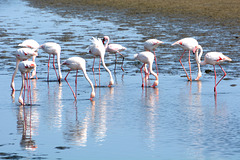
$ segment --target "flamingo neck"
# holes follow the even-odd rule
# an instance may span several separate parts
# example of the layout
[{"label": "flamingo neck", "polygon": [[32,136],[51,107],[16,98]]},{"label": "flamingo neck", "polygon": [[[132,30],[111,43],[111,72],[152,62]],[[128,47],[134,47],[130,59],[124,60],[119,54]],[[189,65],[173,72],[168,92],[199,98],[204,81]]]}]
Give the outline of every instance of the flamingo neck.
[{"label": "flamingo neck", "polygon": [[153,87],[157,86],[158,84],[158,77],[156,73],[152,70],[152,63],[150,63],[149,66],[149,70],[150,72],[156,79],[153,85]]},{"label": "flamingo neck", "polygon": [[19,99],[18,100],[20,104],[23,104],[24,103],[23,100],[22,96],[23,90],[25,83],[24,84],[25,79],[25,75],[26,74],[22,73],[22,86],[20,92]]},{"label": "flamingo neck", "polygon": [[88,81],[92,89],[91,95],[90,98],[91,99],[95,97],[95,90],[92,82],[88,76],[86,72],[86,68],[84,68],[82,69],[86,80]]},{"label": "flamingo neck", "polygon": [[61,70],[60,66],[61,68],[60,59],[60,54],[61,53],[57,54],[57,61],[58,65],[59,79],[59,83],[62,78]]},{"label": "flamingo neck", "polygon": [[103,66],[105,69],[109,74],[110,78],[109,86],[113,85],[114,83],[113,78],[111,72],[107,67],[105,64],[104,58],[104,54],[102,57],[101,55],[101,58]]},{"label": "flamingo neck", "polygon": [[107,41],[104,47],[105,47],[106,50],[108,46],[110,40],[109,37],[107,37]]},{"label": "flamingo neck", "polygon": [[[197,63],[202,65],[206,65],[206,61],[204,60],[205,61],[201,61],[202,53],[203,55],[203,50],[201,46],[199,44],[199,49],[196,50],[196,59]],[[198,53],[199,51],[200,49],[200,53]]]}]

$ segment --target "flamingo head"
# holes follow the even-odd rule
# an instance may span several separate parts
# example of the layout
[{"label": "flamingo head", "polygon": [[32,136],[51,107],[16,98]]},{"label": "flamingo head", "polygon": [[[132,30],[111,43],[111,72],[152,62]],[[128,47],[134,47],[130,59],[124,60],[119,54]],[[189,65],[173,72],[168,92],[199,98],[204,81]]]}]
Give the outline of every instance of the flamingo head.
[{"label": "flamingo head", "polygon": [[108,41],[109,39],[109,37],[108,36],[104,36],[102,40],[103,44],[106,42],[104,41]]},{"label": "flamingo head", "polygon": [[92,100],[95,96],[95,92],[93,91],[90,96],[90,100]]},{"label": "flamingo head", "polygon": [[113,79],[111,79],[109,83],[108,87],[112,87],[110,86],[114,84],[114,83]]},{"label": "flamingo head", "polygon": [[202,46],[198,45],[194,47],[196,48],[193,49],[193,53],[197,52],[195,51],[197,50],[201,48],[201,47]]},{"label": "flamingo head", "polygon": [[154,89],[157,85],[158,87],[158,80],[154,81],[154,84],[152,86]]}]

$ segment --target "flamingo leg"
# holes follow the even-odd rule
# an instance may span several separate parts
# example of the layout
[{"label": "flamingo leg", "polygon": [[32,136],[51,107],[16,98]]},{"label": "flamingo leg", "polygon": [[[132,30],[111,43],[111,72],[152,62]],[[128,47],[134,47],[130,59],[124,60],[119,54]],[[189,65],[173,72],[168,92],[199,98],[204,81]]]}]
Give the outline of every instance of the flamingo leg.
[{"label": "flamingo leg", "polygon": [[122,58],[122,63],[121,68],[124,73],[123,65],[124,63],[124,58],[125,58],[118,50],[118,53],[122,56],[123,60]]},{"label": "flamingo leg", "polygon": [[20,60],[18,59],[16,59],[16,67],[12,77],[11,87],[14,92],[15,90],[15,88],[14,79],[18,70],[18,66],[20,62]]},{"label": "flamingo leg", "polygon": [[92,70],[94,73],[94,69],[95,57],[94,57]]},{"label": "flamingo leg", "polygon": [[117,54],[115,54],[115,65],[114,72],[116,72],[116,68],[117,58]]},{"label": "flamingo leg", "polygon": [[144,78],[142,73],[142,69],[145,65],[144,63],[143,66],[140,68],[142,80],[142,87],[144,87]]},{"label": "flamingo leg", "polygon": [[181,60],[186,50],[185,49],[182,55],[179,60],[179,61],[183,68],[186,74],[188,80],[190,81],[190,79],[187,73],[185,68],[182,63]]},{"label": "flamingo leg", "polygon": [[[38,79],[36,73],[36,67],[35,67],[32,72],[32,76],[30,77],[31,79],[34,78],[35,75],[37,80]],[[32,59],[33,62],[35,62],[36,56],[33,56]]]},{"label": "flamingo leg", "polygon": [[50,59],[51,55],[49,54],[48,67],[48,71],[47,80],[49,83],[49,73],[50,63]]},{"label": "flamingo leg", "polygon": [[[222,68],[220,64],[219,65],[220,67],[224,73],[224,74],[221,79],[217,82],[217,85],[216,82],[216,73],[215,76],[215,89],[214,89],[215,91],[217,86],[223,78],[227,75],[223,68]],[[215,70],[215,72],[216,72],[216,71]]]},{"label": "flamingo leg", "polygon": [[214,89],[215,94],[217,94],[216,87],[217,86],[216,81],[216,74],[215,65],[213,65],[214,69],[215,80],[215,84]]},{"label": "flamingo leg", "polygon": [[77,80],[78,70],[76,70],[76,74],[75,85],[75,93],[77,99]]},{"label": "flamingo leg", "polygon": [[188,59],[190,73],[190,81],[192,81],[191,68],[191,66],[190,57],[191,53],[189,49],[189,61]]},{"label": "flamingo leg", "polygon": [[154,52],[155,63],[156,67],[157,75],[159,75],[157,62],[157,58],[155,52],[155,50],[153,50]]},{"label": "flamingo leg", "polygon": [[99,60],[99,87],[100,85],[100,69],[101,61],[101,57]]},{"label": "flamingo leg", "polygon": [[72,69],[70,69],[67,75],[66,74],[65,80],[70,88],[72,92],[75,99],[76,101],[76,96],[72,88],[68,82],[67,79],[67,77]]},{"label": "flamingo leg", "polygon": [[53,65],[58,81],[60,78],[57,73],[55,65],[55,55],[53,55]]},{"label": "flamingo leg", "polygon": [[[31,93],[31,85],[30,81],[31,82],[29,77],[28,81],[29,79],[29,88],[28,86],[29,93],[28,91],[29,95],[29,99],[30,97],[29,102],[32,107]],[[29,72],[29,76],[30,78],[30,74]]]}]

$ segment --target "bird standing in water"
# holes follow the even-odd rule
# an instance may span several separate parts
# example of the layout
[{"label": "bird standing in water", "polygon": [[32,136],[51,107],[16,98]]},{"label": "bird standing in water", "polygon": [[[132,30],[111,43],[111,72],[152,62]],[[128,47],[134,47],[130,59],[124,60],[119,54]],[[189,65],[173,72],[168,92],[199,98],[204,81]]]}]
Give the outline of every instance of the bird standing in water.
[{"label": "bird standing in water", "polygon": [[[24,105],[25,93],[25,87],[26,89],[25,80],[25,74],[26,76],[26,81],[28,85],[27,87],[28,89],[28,93],[30,93],[30,101],[31,99],[31,89],[30,80],[28,83],[28,73],[30,73],[36,66],[35,62],[31,61],[23,61],[21,62],[20,62],[18,67],[21,73],[22,77],[22,86],[20,91],[19,100],[18,100],[21,105]],[[23,88],[24,90],[24,95],[22,98]]]},{"label": "bird standing in water", "polygon": [[16,58],[16,67],[12,77],[11,85],[10,85],[13,91],[15,90],[15,88],[14,79],[18,70],[18,68],[20,61],[25,61],[34,56],[37,56],[38,54],[36,50],[35,49],[25,48],[21,48],[17,50],[15,54]]},{"label": "bird standing in water", "polygon": [[[65,62],[64,60],[63,65],[68,65],[66,66],[70,68],[70,69],[68,73],[65,78],[65,79],[69,86],[72,92],[75,99],[75,100],[77,99],[76,95],[77,97],[76,91],[77,93],[77,78],[78,70],[82,70],[84,75],[86,79],[89,83],[92,89],[91,95],[90,96],[90,100],[92,100],[95,96],[95,92],[94,87],[92,83],[87,74],[86,69],[86,62],[83,58],[79,57],[70,57],[72,58],[68,58]],[[67,80],[67,77],[71,70],[76,70],[75,88],[75,94],[74,92],[69,84]]]},{"label": "bird standing in water", "polygon": [[[180,40],[179,40],[176,42],[172,44],[172,46],[175,45],[179,45],[182,49],[183,47],[184,51],[182,55],[179,60],[179,61],[183,68],[186,74],[188,80],[191,81],[192,81],[191,69],[191,65],[190,58],[191,50],[194,54],[198,48],[199,49],[202,50],[199,52],[202,52],[203,51],[201,46],[199,45],[197,40],[193,38],[184,38]],[[189,52],[189,56],[188,60],[190,73],[190,78],[187,73],[187,72],[182,63],[181,60],[183,56],[186,51],[187,49]],[[195,53],[195,58],[197,63],[198,69],[198,74],[196,79],[194,80],[199,80],[199,79],[202,75],[200,68],[200,64],[199,64],[197,59],[197,55]]]},{"label": "bird standing in water", "polygon": [[[44,51],[49,54],[48,66],[48,70],[47,81],[49,81],[49,74],[50,60],[52,54],[53,56],[53,65],[57,78],[60,84],[62,76],[61,71],[60,64],[60,60],[61,46],[59,44],[52,42],[48,42],[43,44],[40,47],[38,47]],[[58,76],[55,65],[55,55],[57,56],[57,60],[58,68],[59,76]]]},{"label": "bird standing in water", "polygon": [[159,40],[155,39],[148,39],[148,40],[144,42],[144,49],[147,51],[153,51],[154,53],[155,64],[156,66],[157,76],[159,73],[158,71],[157,60],[155,52],[156,48],[162,44],[163,42]]},{"label": "bird standing in water", "polygon": [[[220,52],[210,52],[206,53],[206,55],[204,57],[204,61],[201,61],[202,52],[199,53],[199,56],[198,54],[198,50],[196,53],[198,57],[198,63],[202,65],[210,64],[213,65],[214,69],[215,78],[215,82],[214,91],[216,95],[217,93],[216,86],[217,88],[217,86],[223,78],[227,75],[223,68],[221,67],[220,63],[226,61],[232,61],[232,59],[224,55]],[[216,74],[215,65],[219,65],[219,66],[222,70],[224,73],[224,74],[221,79],[217,82],[216,79]]]},{"label": "bird standing in water", "polygon": [[123,66],[124,60],[124,56],[119,52],[126,50],[126,48],[119,44],[109,44],[110,38],[108,36],[104,36],[103,40],[102,40],[104,45],[105,41],[108,41],[105,43],[109,43],[108,44],[106,47],[106,52],[115,53],[115,69],[113,70],[116,70],[117,57],[117,53],[121,55],[123,59],[122,60],[122,64],[121,68],[123,72],[124,71]]},{"label": "bird standing in water", "polygon": [[158,84],[158,77],[156,73],[152,70],[152,66],[154,59],[154,55],[153,53],[148,51],[143,51],[145,52],[141,52],[138,54],[134,54],[134,58],[137,59],[143,63],[144,63],[140,70],[141,70],[142,82],[142,87],[144,87],[144,78],[142,74],[142,69],[145,65],[146,68],[146,65],[149,65],[149,70],[150,72],[156,79],[151,87],[156,87]]},{"label": "bird standing in water", "polygon": [[[37,53],[40,45],[39,44],[39,43],[32,39],[28,39],[26,40],[25,40],[17,46],[25,47],[33,49],[35,49]],[[36,66],[32,72],[32,74],[30,78],[33,78],[35,75],[37,80],[36,69],[37,67]],[[32,59],[32,61],[36,63],[35,61],[36,57],[37,56],[33,56]]]},{"label": "bird standing in water", "polygon": [[108,72],[110,77],[110,81],[108,87],[111,87],[114,83],[113,78],[111,72],[107,67],[105,64],[104,58],[105,54],[105,51],[108,44],[108,41],[104,46],[101,39],[100,38],[96,38],[92,37],[91,42],[92,40],[92,45],[91,45],[87,48],[89,48],[89,53],[93,54],[94,56],[93,66],[92,69],[94,73],[94,67],[95,57],[98,56],[100,57],[99,62],[99,76],[100,74],[100,66],[101,60],[103,65],[103,66],[107,72]]}]

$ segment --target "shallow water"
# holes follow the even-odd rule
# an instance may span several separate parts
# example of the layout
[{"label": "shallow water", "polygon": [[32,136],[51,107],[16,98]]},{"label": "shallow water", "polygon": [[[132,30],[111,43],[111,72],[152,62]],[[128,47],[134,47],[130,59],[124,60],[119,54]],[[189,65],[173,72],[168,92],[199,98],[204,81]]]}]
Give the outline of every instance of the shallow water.
[{"label": "shallow water", "polygon": [[[0,158],[25,159],[77,159],[81,158],[94,159],[211,159],[238,159],[240,151],[239,140],[239,124],[240,116],[238,107],[239,103],[239,58],[237,54],[239,41],[237,33],[238,27],[218,26],[213,22],[207,25],[207,22],[188,24],[185,19],[178,19],[163,17],[146,16],[146,18],[140,16],[124,18],[115,14],[105,16],[100,12],[86,12],[82,14],[69,14],[63,15],[49,9],[40,9],[29,7],[26,3],[19,0],[7,1],[0,1],[0,32],[2,40],[0,46],[1,57],[0,82],[2,91],[0,111]],[[76,104],[70,90],[64,79],[60,85],[56,80],[54,70],[50,67],[50,76],[51,82],[46,82],[48,55],[41,50],[37,59],[39,80],[31,80],[33,105],[19,106],[17,101],[21,84],[21,78],[19,72],[15,80],[17,90],[14,97],[11,96],[10,80],[15,67],[15,58],[12,54],[17,50],[17,44],[28,38],[36,39],[40,44],[51,40],[58,43],[62,46],[61,61],[72,56],[81,56],[87,60],[88,71],[90,79],[95,79],[91,70],[93,57],[87,53],[87,48],[90,43],[89,39],[93,36],[101,37],[108,34],[113,42],[122,44],[129,49],[123,53],[126,57],[124,64],[125,74],[121,71],[120,64],[117,64],[117,71],[114,75],[115,85],[111,88],[106,87],[109,81],[109,75],[101,68],[101,87],[96,87],[96,96],[93,101],[89,101],[90,89],[88,83],[81,74],[78,78],[78,99]],[[226,79],[221,82],[218,87],[218,94],[215,98],[213,92],[214,81],[212,72],[203,74],[201,81],[188,82],[178,61],[179,57],[182,52],[180,48],[169,46],[173,42],[183,37],[193,36],[199,40],[206,51],[218,50],[223,52],[235,61],[222,65],[228,74]],[[160,72],[159,79],[159,86],[155,88],[141,88],[140,63],[133,60],[133,54],[143,50],[142,43],[149,38],[158,38],[166,43],[157,50],[158,55]],[[110,70],[114,71],[114,55],[109,54],[105,60]],[[71,72],[68,78],[70,84],[73,88],[75,72]],[[196,66],[192,56],[193,68],[193,77],[196,76]],[[62,65],[63,77],[67,74],[68,69]],[[212,66],[204,66],[202,70],[212,70]],[[98,72],[95,72],[97,83],[99,83]],[[153,83],[153,77],[150,77],[149,86]]]}]

